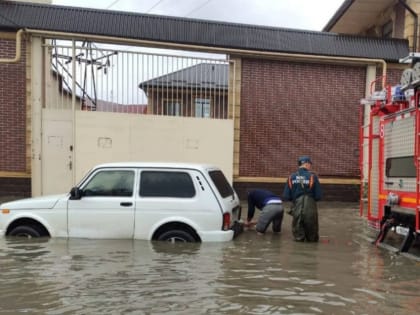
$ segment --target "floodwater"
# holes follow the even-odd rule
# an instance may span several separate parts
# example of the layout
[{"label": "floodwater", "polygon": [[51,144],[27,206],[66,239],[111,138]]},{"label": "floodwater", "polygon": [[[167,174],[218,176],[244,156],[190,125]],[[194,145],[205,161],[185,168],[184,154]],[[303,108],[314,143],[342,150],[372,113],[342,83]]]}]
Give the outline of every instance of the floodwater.
[{"label": "floodwater", "polygon": [[345,203],[320,203],[319,210],[321,239],[319,243],[295,243],[291,236],[290,217],[285,215],[281,235],[276,235],[269,231],[261,237],[252,230],[246,231],[232,242],[221,244],[170,244],[159,242],[120,240],[49,239],[45,240],[30,240],[0,239],[0,314],[291,314],[418,314],[420,305],[420,263],[403,255],[398,255],[385,249],[373,246],[367,239],[367,228],[364,220],[358,216],[358,205]]}]

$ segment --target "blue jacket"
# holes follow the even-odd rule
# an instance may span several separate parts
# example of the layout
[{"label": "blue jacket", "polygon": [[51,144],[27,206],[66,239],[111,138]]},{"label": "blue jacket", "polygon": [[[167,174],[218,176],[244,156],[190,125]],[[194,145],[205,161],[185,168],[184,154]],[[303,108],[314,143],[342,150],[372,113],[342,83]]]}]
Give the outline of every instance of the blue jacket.
[{"label": "blue jacket", "polygon": [[321,199],[322,195],[321,187],[317,176],[315,173],[308,171],[305,167],[300,167],[297,172],[290,175],[286,183],[283,193],[283,199],[285,200],[294,201],[305,193],[313,198],[317,201]]},{"label": "blue jacket", "polygon": [[280,203],[282,202],[279,196],[278,196],[270,191],[262,189],[254,189],[256,190],[251,190],[248,194],[248,208],[247,219],[250,220],[253,218],[255,212],[255,208],[257,208],[261,210],[267,203]]}]

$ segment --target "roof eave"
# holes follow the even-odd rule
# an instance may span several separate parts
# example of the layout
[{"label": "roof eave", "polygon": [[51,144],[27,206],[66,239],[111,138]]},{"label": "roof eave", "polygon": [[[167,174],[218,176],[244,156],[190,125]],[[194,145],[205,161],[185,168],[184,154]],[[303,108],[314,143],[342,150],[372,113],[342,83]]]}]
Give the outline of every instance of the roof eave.
[{"label": "roof eave", "polygon": [[343,2],[343,3],[333,16],[324,27],[322,30],[322,31],[326,32],[330,32],[331,30],[335,25],[347,11],[351,6],[354,2],[356,0],[347,0]]}]

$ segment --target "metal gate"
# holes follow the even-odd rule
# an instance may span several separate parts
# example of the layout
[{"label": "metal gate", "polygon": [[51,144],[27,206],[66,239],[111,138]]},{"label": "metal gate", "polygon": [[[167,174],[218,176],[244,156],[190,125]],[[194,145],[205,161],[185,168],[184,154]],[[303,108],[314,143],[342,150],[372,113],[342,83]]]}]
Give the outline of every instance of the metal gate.
[{"label": "metal gate", "polygon": [[99,44],[88,42],[50,40],[44,47],[44,104],[42,110],[42,151],[41,176],[42,194],[56,193],[66,191],[80,180],[84,173],[95,164],[113,161],[132,161],[137,160],[203,162],[219,165],[232,179],[233,157],[233,111],[232,100],[228,99],[229,89],[234,88],[229,76],[235,64],[220,56],[175,52],[168,54],[150,49]]}]

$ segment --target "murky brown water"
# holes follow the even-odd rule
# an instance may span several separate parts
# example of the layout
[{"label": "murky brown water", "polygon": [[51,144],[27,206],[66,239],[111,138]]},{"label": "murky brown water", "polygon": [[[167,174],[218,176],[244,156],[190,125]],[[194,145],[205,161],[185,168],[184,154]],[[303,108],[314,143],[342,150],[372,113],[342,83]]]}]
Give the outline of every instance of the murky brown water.
[{"label": "murky brown water", "polygon": [[358,217],[358,204],[336,204],[320,203],[320,220],[321,242],[317,244],[292,242],[289,216],[285,217],[282,233],[276,236],[270,232],[261,237],[248,230],[233,242],[222,244],[171,244],[140,241],[92,240],[70,240],[60,239],[21,241],[9,239],[0,239],[0,314],[279,314],[418,314],[420,303],[420,264],[416,261],[373,246],[367,241],[364,220]]}]

